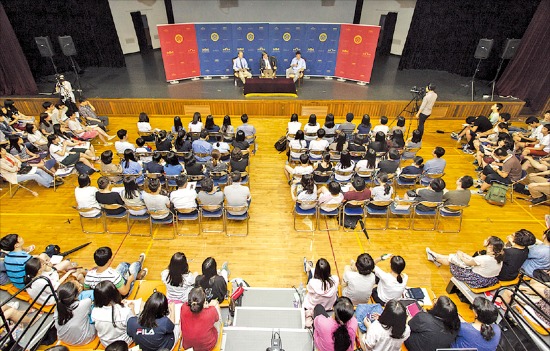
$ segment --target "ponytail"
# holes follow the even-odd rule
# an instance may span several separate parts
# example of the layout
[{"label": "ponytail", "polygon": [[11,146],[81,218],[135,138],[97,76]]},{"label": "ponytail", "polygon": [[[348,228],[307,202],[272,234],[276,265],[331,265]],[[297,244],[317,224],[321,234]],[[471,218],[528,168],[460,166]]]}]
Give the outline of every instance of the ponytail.
[{"label": "ponytail", "polygon": [[354,315],[354,311],[353,304],[349,298],[345,297],[341,297],[336,300],[333,307],[334,311],[334,318],[338,324],[338,328],[334,331],[332,335],[334,342],[334,351],[347,351],[352,344],[352,340],[349,335],[349,332],[346,325],[348,322]]},{"label": "ponytail", "polygon": [[388,180],[384,185],[384,195],[388,195],[389,194],[391,189],[391,185]]},{"label": "ponytail", "polygon": [[399,283],[401,284],[403,281],[401,274],[398,274],[397,278],[396,279],[398,282]]},{"label": "ponytail", "polygon": [[352,343],[352,341],[350,338],[348,330],[345,324],[340,324],[333,334],[334,346],[334,350],[337,351],[344,351],[348,350]]},{"label": "ponytail", "polygon": [[495,334],[492,325],[483,323],[481,326],[481,331],[480,329],[481,334],[484,339],[484,340],[489,341],[492,339]]}]

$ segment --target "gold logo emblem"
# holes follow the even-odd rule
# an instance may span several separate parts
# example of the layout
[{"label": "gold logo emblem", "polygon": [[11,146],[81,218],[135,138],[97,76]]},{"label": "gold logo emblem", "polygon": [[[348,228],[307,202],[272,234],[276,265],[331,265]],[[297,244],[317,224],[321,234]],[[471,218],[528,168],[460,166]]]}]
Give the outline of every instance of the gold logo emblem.
[{"label": "gold logo emblem", "polygon": [[215,33],[210,34],[212,35],[210,36],[212,41],[217,42],[219,40],[219,36],[218,34],[214,32]]},{"label": "gold logo emblem", "polygon": [[360,35],[356,35],[354,38],[354,43],[356,44],[360,44],[362,41],[362,37]]},{"label": "gold logo emblem", "polygon": [[287,32],[286,31],[283,35],[283,37],[282,37],[284,41],[288,42],[291,38],[291,34]]},{"label": "gold logo emblem", "polygon": [[319,41],[321,42],[325,42],[327,39],[327,34],[325,33],[321,33],[319,36]]},{"label": "gold logo emblem", "polygon": [[250,32],[248,33],[247,33],[246,37],[249,42],[250,40],[250,42],[254,40],[255,36],[254,37],[254,33]]},{"label": "gold logo emblem", "polygon": [[184,39],[182,35],[181,34],[177,34],[174,39],[178,44],[183,42]]}]

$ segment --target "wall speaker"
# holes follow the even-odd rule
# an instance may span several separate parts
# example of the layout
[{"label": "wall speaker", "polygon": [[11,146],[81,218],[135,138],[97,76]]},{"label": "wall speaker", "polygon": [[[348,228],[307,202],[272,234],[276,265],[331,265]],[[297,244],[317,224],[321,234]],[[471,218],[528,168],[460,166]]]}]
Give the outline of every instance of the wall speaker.
[{"label": "wall speaker", "polygon": [[501,55],[501,59],[512,59],[515,55],[516,51],[519,46],[520,42],[520,39],[506,39],[505,44],[504,42],[503,50]]},{"label": "wall speaker", "polygon": [[490,53],[492,49],[494,41],[493,39],[480,39],[475,51],[474,56],[477,59],[487,59],[490,55]]},{"label": "wall speaker", "polygon": [[35,37],[34,39],[36,43],[40,53],[42,57],[52,57],[54,54],[52,47],[52,45],[49,37],[47,36],[45,37]]},{"label": "wall speaker", "polygon": [[238,7],[238,0],[219,0],[219,7],[223,9],[231,8],[235,8]]},{"label": "wall speaker", "polygon": [[74,56],[77,54],[75,46],[71,36],[59,36],[58,38],[59,44],[61,48],[64,55],[67,56]]}]

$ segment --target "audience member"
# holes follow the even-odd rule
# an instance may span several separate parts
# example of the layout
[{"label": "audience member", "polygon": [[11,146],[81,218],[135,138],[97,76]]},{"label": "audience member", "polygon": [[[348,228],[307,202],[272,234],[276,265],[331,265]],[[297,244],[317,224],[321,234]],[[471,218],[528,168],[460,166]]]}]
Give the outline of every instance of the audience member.
[{"label": "audience member", "polygon": [[[15,157],[9,154],[6,149],[6,145],[0,145],[0,171],[4,179],[13,184],[15,184],[29,180],[35,180],[40,186],[47,187],[52,187],[54,184],[54,180],[51,175],[42,169],[27,165],[24,164]],[[61,182],[57,182],[56,185],[61,185]]]},{"label": "audience member", "polygon": [[376,163],[377,159],[375,150],[369,147],[366,152],[363,158],[356,163],[355,171],[357,172],[366,171],[374,171],[376,168]]},{"label": "audience member", "polygon": [[91,182],[89,176],[85,174],[80,174],[78,177],[78,187],[75,188],[75,197],[77,205],[77,209],[89,209],[86,211],[81,211],[80,214],[83,217],[87,217],[89,218],[97,216],[101,213],[101,208],[96,198],[96,194],[99,190],[95,187],[91,186]]},{"label": "audience member", "polygon": [[401,302],[395,299],[391,299],[386,305],[381,315],[372,323],[369,318],[365,317],[364,323],[367,328],[367,333],[363,335],[361,342],[365,347],[366,350],[379,351],[400,351],[405,340],[407,340],[410,334],[410,328],[407,324],[407,316],[406,309]]},{"label": "audience member", "polygon": [[357,127],[357,133],[360,134],[369,134],[371,130],[372,126],[371,122],[370,121],[370,117],[368,114],[364,114],[361,122]]},{"label": "audience member", "polygon": [[226,115],[225,117],[224,115],[221,131],[223,134],[224,141],[229,142],[233,139],[235,132],[234,128],[231,123],[231,119],[229,115]]},{"label": "audience member", "polygon": [[314,140],[316,137],[317,130],[321,128],[320,127],[319,123],[317,123],[317,118],[315,114],[311,114],[309,117],[308,122],[304,127],[303,129],[305,136],[305,140],[308,141]]},{"label": "audience member", "polygon": [[294,139],[289,140],[289,147],[290,157],[294,159],[299,158],[302,153],[302,149],[303,150],[307,148],[307,143],[305,140],[305,136],[303,131],[299,130],[295,133]]},{"label": "audience member", "polygon": [[188,176],[195,176],[204,175],[205,171],[205,168],[204,163],[199,163],[196,158],[196,157],[191,154],[190,154],[186,156],[185,161],[185,169]]},{"label": "audience member", "polygon": [[526,156],[528,155],[544,157],[550,153],[550,123],[542,125],[541,133],[541,137],[535,145],[531,146],[526,146],[523,150],[522,155]]},{"label": "audience member", "polygon": [[407,285],[408,275],[404,273],[402,273],[405,268],[406,264],[405,260],[400,256],[384,255],[375,261],[375,263],[385,260],[391,257],[390,264],[391,271],[390,273],[383,271],[377,264],[374,268],[374,273],[378,279],[376,287],[372,291],[372,297],[374,301],[384,306],[391,300],[400,298]]},{"label": "audience member", "polygon": [[550,229],[546,229],[542,235],[542,242],[529,246],[529,252],[527,258],[523,264],[522,268],[528,276],[533,277],[535,270],[550,270]]},{"label": "audience member", "polygon": [[319,188],[318,192],[319,194],[318,202],[321,209],[325,211],[334,211],[335,205],[339,205],[344,201],[344,196],[341,191],[341,187],[339,183],[335,181],[331,181],[326,188],[325,186]]},{"label": "audience member", "polygon": [[291,190],[291,194],[293,201],[306,202],[313,202],[310,204],[300,204],[300,208],[305,210],[315,208],[317,204],[316,205],[317,195],[317,191],[316,186],[314,182],[313,175],[307,174],[301,177],[300,183],[292,185]]},{"label": "audience member", "polygon": [[150,193],[146,192],[142,192],[142,197],[147,209],[151,214],[152,218],[160,220],[166,219],[172,217],[172,212],[165,213],[163,212],[170,209],[170,201],[168,197],[160,194],[161,190],[161,185],[159,179],[154,178],[148,180],[148,186]]},{"label": "audience member", "polygon": [[419,130],[415,129],[412,133],[412,136],[408,139],[407,140],[405,144],[405,149],[402,155],[403,160],[404,159],[410,159],[416,156],[416,152],[407,151],[407,149],[411,149],[416,148],[420,149],[422,146],[422,135]]},{"label": "audience member", "polygon": [[125,212],[124,203],[119,192],[111,190],[111,184],[108,178],[101,176],[97,181],[99,191],[95,193],[96,201],[101,205],[120,205],[120,207],[115,209],[104,209],[105,213],[111,215],[117,215],[121,214]]},{"label": "audience member", "polygon": [[372,134],[377,134],[378,132],[382,132],[384,135],[385,136],[387,135],[389,131],[389,127],[387,125],[388,121],[388,117],[384,116],[381,116],[380,120],[380,124],[375,126],[372,130]]},{"label": "audience member", "polygon": [[308,265],[306,269],[310,269],[312,276],[307,285],[307,293],[304,298],[303,307],[308,310],[314,309],[315,306],[320,305],[326,310],[332,310],[338,295],[338,289],[339,279],[337,275],[331,275],[331,268],[329,262],[323,258],[319,258],[314,269]]},{"label": "audience member", "polygon": [[[327,150],[329,146],[329,142],[328,141],[324,139],[326,131],[322,128],[317,130],[317,137],[316,139],[311,141],[309,145],[309,151],[312,152],[322,152]],[[311,152],[310,157],[313,160],[320,160],[322,156]]]},{"label": "audience member", "polygon": [[334,142],[329,145],[329,150],[339,152],[341,152],[348,149],[348,143],[345,134],[336,134],[336,136]]},{"label": "audience member", "polygon": [[497,182],[505,184],[509,184],[520,179],[522,175],[522,170],[521,165],[517,157],[512,154],[508,154],[504,148],[500,148],[494,151],[495,161],[483,168],[483,171],[480,177],[482,181],[479,192],[481,194],[488,190],[493,182]]},{"label": "audience member", "polygon": [[221,205],[224,200],[224,195],[220,189],[216,186],[215,188],[212,178],[206,177],[201,181],[201,185],[200,190],[197,197],[198,203],[202,206],[212,206]]},{"label": "audience member", "polygon": [[442,202],[443,196],[443,191],[446,185],[442,178],[436,178],[431,180],[428,186],[424,188],[417,189],[416,191],[410,190],[406,193],[405,198],[411,198],[417,203],[416,208],[421,211],[429,211],[430,207],[424,205],[420,202],[432,202],[437,203]]},{"label": "audience member", "polygon": [[[384,173],[378,173],[377,177],[379,185],[372,188],[371,191],[371,199],[374,201],[388,201],[392,199],[393,194],[394,190],[391,184],[392,183],[388,176],[388,174]],[[367,206],[373,209],[381,209],[379,206],[371,203],[370,202]]]},{"label": "audience member", "polygon": [[499,315],[497,308],[492,302],[483,297],[476,297],[473,302],[471,308],[475,317],[474,322],[470,323],[462,322],[456,339],[451,346],[453,348],[474,348],[480,351],[495,351],[500,341],[501,335],[501,330],[498,324],[496,323]]},{"label": "audience member", "polygon": [[401,135],[403,135],[405,132],[405,127],[406,121],[405,117],[402,116],[398,116],[396,120],[396,125],[391,128],[389,132],[390,135],[393,135],[394,131],[399,130],[401,131]]},{"label": "audience member", "polygon": [[89,344],[95,339],[96,335],[95,325],[90,322],[90,315],[92,311],[93,301],[90,297],[79,299],[79,295],[82,290],[82,285],[75,281],[69,281],[60,285],[57,291],[58,301],[54,314],[55,327],[57,332],[57,338],[65,344],[73,346],[79,346]]},{"label": "audience member", "polygon": [[[148,142],[152,142],[155,140],[155,136],[152,133],[155,131],[159,131],[157,130],[153,130],[153,129],[150,123],[148,115],[144,112],[141,112],[139,115],[137,125],[138,132],[143,140]],[[149,134],[150,135],[145,135],[145,134]]]},{"label": "audience member", "polygon": [[350,112],[346,114],[346,122],[343,123],[338,126],[337,131],[345,134],[348,141],[352,140],[351,139],[356,126],[352,121],[353,121],[354,117],[353,113]]},{"label": "audience member", "polygon": [[236,130],[237,132],[241,130],[245,133],[245,136],[250,145],[251,145],[256,142],[255,141],[256,130],[254,126],[249,124],[248,122],[249,118],[247,114],[242,114],[241,117],[242,125],[238,127],[237,128]]},{"label": "audience member", "polygon": [[[100,159],[100,172],[103,174],[118,174],[122,173],[122,167],[113,163],[113,152],[110,150],[106,150],[101,153]],[[122,180],[122,176],[118,175],[115,175],[106,177],[113,183],[118,183]]]},{"label": "audience member", "polygon": [[470,203],[471,193],[469,188],[473,186],[473,180],[471,176],[465,175],[467,176],[460,177],[456,182],[456,189],[444,193],[442,199],[445,205],[466,206]]},{"label": "audience member", "polygon": [[375,276],[373,272],[376,263],[368,253],[363,253],[358,256],[355,262],[353,260],[351,264],[344,267],[344,273],[342,281],[342,295],[349,298],[353,303],[355,305],[366,303],[369,303],[372,291],[375,285]]},{"label": "audience member", "polygon": [[80,117],[83,118],[87,125],[95,125],[99,126],[102,130],[107,131],[107,127],[109,124],[109,118],[106,116],[98,116],[96,113],[96,109],[91,103],[91,102],[84,97],[80,97],[79,100],[79,109],[78,109]]},{"label": "audience member", "polygon": [[342,182],[346,182],[350,180],[353,174],[355,167],[355,162],[351,160],[351,155],[347,150],[343,150],[340,155],[340,160],[334,168],[335,173],[334,177],[336,181]]},{"label": "audience member", "polygon": [[366,184],[364,179],[360,177],[354,177],[351,182],[349,191],[344,192],[344,201],[363,201],[371,199],[371,193],[370,189],[366,187]]},{"label": "audience member", "polygon": [[403,149],[405,146],[405,142],[403,134],[403,132],[401,129],[397,129],[390,133],[390,138],[388,142],[390,148],[393,149]]},{"label": "audience member", "polygon": [[124,157],[121,162],[122,172],[125,176],[126,175],[136,176],[136,182],[139,184],[143,183],[144,178],[142,165],[136,160],[134,152],[127,148],[124,152]]},{"label": "audience member", "polygon": [[200,132],[200,139],[193,141],[192,146],[192,150],[195,155],[196,160],[203,163],[209,161],[211,158],[211,153],[213,149],[212,145],[206,140],[208,137],[208,133],[205,129]]},{"label": "audience member", "polygon": [[383,172],[389,174],[395,174],[399,168],[400,162],[400,156],[399,152],[395,149],[391,149],[388,154],[389,158],[390,159],[384,159],[379,162],[378,165],[379,172]]},{"label": "audience member", "polygon": [[231,184],[225,186],[224,190],[224,194],[225,200],[227,205],[233,207],[247,207],[240,210],[232,210],[230,214],[239,215],[243,214],[248,211],[248,207],[251,201],[251,196],[249,188],[245,186],[240,184],[241,178],[241,173],[238,171],[233,171],[230,175],[231,180]]},{"label": "audience member", "polygon": [[171,192],[169,197],[174,209],[182,209],[193,210],[193,213],[196,213],[197,205],[196,198],[197,200],[197,193],[194,188],[188,187],[188,179],[186,175],[179,175],[176,180],[176,190]]},{"label": "audience member", "polygon": [[192,120],[188,125],[188,132],[191,133],[199,133],[202,131],[203,127],[201,115],[199,112],[195,112],[192,118]]},{"label": "audience member", "polygon": [[295,113],[293,113],[290,118],[290,120],[287,125],[287,136],[291,136],[296,134],[297,131],[301,129],[302,124],[298,119],[298,115]]},{"label": "audience member", "polygon": [[162,159],[162,154],[158,153],[159,152],[154,152],[151,162],[145,163],[144,162],[143,169],[146,173],[150,173],[163,174],[164,170],[164,168],[162,164],[161,165]]},{"label": "audience member", "polygon": [[[250,145],[247,140],[246,142],[246,137],[244,131],[242,130],[237,130],[234,140],[231,145],[234,147],[232,148],[238,148],[242,150],[240,151],[248,151]],[[242,155],[246,158],[248,158],[248,153],[245,154],[247,155]]]},{"label": "audience member", "polygon": [[177,152],[188,152],[192,151],[192,143],[189,139],[188,134],[186,134],[185,130],[181,130],[177,132],[177,136],[174,142],[174,150]]},{"label": "audience member", "polygon": [[228,267],[228,263],[224,262],[220,271],[218,273],[216,260],[212,257],[207,257],[202,264],[202,274],[197,276],[195,279],[195,288],[201,288],[204,292],[206,301],[210,302],[216,299],[219,304],[225,300],[227,293],[227,285],[229,273]]},{"label": "audience member", "polygon": [[[369,144],[369,148],[375,149],[374,150],[378,153],[386,153],[388,150],[388,145],[386,140],[386,136],[383,131],[379,131],[375,133],[374,141]],[[374,129],[373,132],[374,134]]]},{"label": "audience member", "polygon": [[117,132],[117,137],[118,135],[119,140],[115,142],[115,148],[117,152],[117,153],[122,154],[128,149],[132,150],[130,151],[135,151],[135,147],[132,143],[128,142],[128,134],[127,130],[123,129],[119,129]]},{"label": "audience member", "polygon": [[181,323],[182,345],[185,349],[192,349],[198,351],[204,351],[213,350],[218,340],[220,327],[221,313],[217,300],[212,300],[206,303],[207,297],[204,290],[199,287],[195,287],[189,294],[188,301],[181,306]]},{"label": "audience member", "polygon": [[129,350],[129,346],[128,345],[125,341],[119,340],[117,341],[115,341],[107,346],[106,348],[105,346],[105,351],[127,351]]},{"label": "audience member", "polygon": [[169,302],[178,304],[187,302],[189,293],[194,286],[197,274],[190,272],[187,258],[183,252],[175,252],[172,256],[169,264],[167,268],[161,272],[161,278],[166,287],[166,294]]},{"label": "audience member", "polygon": [[211,156],[211,160],[206,163],[205,167],[209,175],[213,172],[226,172],[228,169],[228,164],[225,162],[223,162],[219,159],[221,159],[221,154],[219,150],[214,149],[212,152]]},{"label": "audience member", "polygon": [[498,276],[496,277],[501,281],[511,281],[517,278],[521,267],[527,259],[529,254],[528,246],[535,244],[536,239],[532,232],[525,229],[521,229],[507,237],[507,245],[504,249],[504,257],[502,263],[502,267]]},{"label": "audience member", "polygon": [[298,181],[303,175],[308,174],[312,174],[314,170],[312,165],[310,163],[309,156],[306,154],[302,154],[299,156],[300,164],[294,167],[290,166],[289,164],[285,165],[284,172],[288,182],[290,185],[293,181]]},{"label": "audience member", "polygon": [[334,115],[330,113],[326,115],[324,124],[322,128],[324,131],[325,129],[325,135],[324,139],[328,141],[329,144],[333,143],[334,141],[336,130],[336,126],[334,122]]},{"label": "audience member", "polygon": [[331,172],[333,169],[332,163],[330,161],[330,153],[325,151],[322,155],[321,161],[316,163],[316,167],[314,170],[314,181],[322,183],[326,182],[330,179],[330,175],[321,175],[328,172]]},{"label": "audience member", "polygon": [[355,338],[358,324],[354,314],[354,308],[349,298],[345,297],[339,297],[336,301],[333,307],[334,313],[332,317],[327,313],[325,308],[320,304],[316,305],[314,309],[314,333],[313,337],[315,346],[318,351],[351,350],[355,350]]}]

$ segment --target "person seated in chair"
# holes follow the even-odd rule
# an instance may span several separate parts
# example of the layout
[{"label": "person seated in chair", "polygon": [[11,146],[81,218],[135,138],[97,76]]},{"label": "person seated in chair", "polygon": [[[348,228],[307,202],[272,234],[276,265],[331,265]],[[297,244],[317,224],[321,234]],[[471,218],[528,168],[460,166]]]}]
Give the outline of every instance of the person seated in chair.
[{"label": "person seated in chair", "polygon": [[269,56],[265,50],[262,54],[262,58],[260,62],[260,67],[261,77],[264,78],[275,78],[276,74],[277,66],[277,61],[275,57],[273,56]]},{"label": "person seated in chair", "polygon": [[380,161],[378,164],[379,172],[384,172],[388,174],[395,174],[397,171],[399,167],[400,163],[400,156],[399,152],[395,149],[391,149],[389,152],[389,159],[385,159]]},{"label": "person seated in chair", "polygon": [[[115,191],[112,191],[110,182],[108,178],[102,176],[97,180],[98,190],[95,194],[96,201],[100,204],[107,205],[113,205],[117,204],[122,206],[125,204],[121,197],[119,192]],[[116,215],[121,214],[125,212],[125,207],[120,207],[116,209],[106,209],[105,212],[111,215]]]},{"label": "person seated in chair", "polygon": [[466,175],[458,179],[456,183],[456,190],[453,190],[445,192],[442,199],[445,205],[467,206],[470,202],[471,194],[469,188],[473,186],[473,177]]},{"label": "person seated in chair", "polygon": [[233,64],[233,69],[235,73],[236,76],[242,81],[243,85],[246,83],[246,79],[251,78],[252,78],[252,74],[249,71],[248,63],[246,59],[245,60],[243,51],[239,51],[238,54],[237,58],[234,59]]},{"label": "person seated in chair", "polygon": [[522,170],[520,162],[517,157],[512,154],[510,156],[504,148],[500,148],[494,151],[495,161],[489,165],[485,166],[483,172],[480,176],[483,182],[480,187],[479,194],[483,194],[487,190],[488,190],[493,182],[497,182],[505,184],[510,184],[520,179],[522,175]]},{"label": "person seated in chair", "polygon": [[286,78],[291,78],[291,75],[294,81],[295,82],[302,76],[306,68],[306,61],[301,57],[301,53],[300,51],[296,51],[295,56],[296,57],[292,59],[290,66],[286,71]]}]

